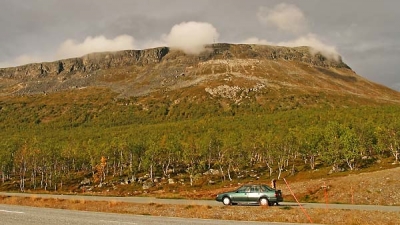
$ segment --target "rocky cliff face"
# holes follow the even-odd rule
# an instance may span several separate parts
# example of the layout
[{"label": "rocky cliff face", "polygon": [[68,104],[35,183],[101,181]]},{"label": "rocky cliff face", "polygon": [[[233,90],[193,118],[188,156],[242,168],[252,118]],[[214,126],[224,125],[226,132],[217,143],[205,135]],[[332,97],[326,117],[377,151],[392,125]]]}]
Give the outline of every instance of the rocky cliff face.
[{"label": "rocky cliff face", "polygon": [[[49,76],[55,76],[64,73],[90,73],[99,70],[124,67],[136,65],[140,66],[160,63],[163,58],[170,52],[170,48],[165,47],[142,50],[129,50],[116,52],[94,53],[78,58],[65,59],[53,62],[48,62],[31,64],[15,67],[0,69],[0,78],[19,79],[39,78]],[[198,56],[189,56],[192,62],[207,61],[215,58],[226,59],[260,59],[277,60],[282,59],[286,60],[303,62],[311,65],[325,67],[341,67],[350,68],[341,61],[330,60],[319,54],[312,55],[307,47],[292,48],[272,46],[242,45],[220,44],[215,44],[211,46],[208,46],[208,50]]]},{"label": "rocky cliff face", "polygon": [[[226,96],[222,94],[218,95],[215,90],[239,90],[237,96],[246,97],[240,90],[252,90],[256,87],[263,87],[267,89],[276,91],[283,88],[297,89],[310,92],[325,91],[345,92],[352,94],[370,96],[379,96],[384,99],[400,99],[399,93],[382,86],[370,82],[359,76],[339,58],[338,60],[329,59],[319,54],[311,54],[309,47],[297,47],[293,48],[274,46],[225,44],[221,43],[208,46],[205,51],[199,55],[187,55],[180,51],[164,47],[142,50],[131,50],[115,52],[94,53],[78,58],[65,59],[60,61],[31,64],[17,67],[0,69],[0,95],[19,95],[48,93],[71,89],[91,87],[106,87],[120,94],[120,97],[141,96],[157,92],[166,92],[194,86],[202,89],[204,94],[215,96]],[[235,92],[228,96],[236,96]]]},{"label": "rocky cliff face", "polygon": [[90,73],[98,70],[130,66],[135,65],[144,65],[158,63],[170,50],[165,47],[163,48],[159,48],[143,50],[130,50],[117,52],[103,53],[94,53],[86,55],[80,58],[74,58],[61,60],[53,62],[48,62],[31,64],[15,67],[0,69],[0,77],[4,78],[25,80],[26,79],[40,78],[48,76],[55,76],[64,73]]}]

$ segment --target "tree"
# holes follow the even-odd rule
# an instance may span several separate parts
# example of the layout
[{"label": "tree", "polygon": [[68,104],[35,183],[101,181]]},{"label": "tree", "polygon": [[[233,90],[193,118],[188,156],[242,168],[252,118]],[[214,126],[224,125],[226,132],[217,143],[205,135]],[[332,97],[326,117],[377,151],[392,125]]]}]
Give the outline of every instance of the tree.
[{"label": "tree", "polygon": [[169,177],[169,171],[172,165],[176,163],[180,153],[181,149],[181,147],[179,141],[179,137],[175,134],[170,132],[168,136],[164,134],[161,139],[160,142],[160,148],[158,156],[158,159],[162,168],[163,174],[164,176]]},{"label": "tree", "polygon": [[19,188],[20,186],[20,191],[23,192],[25,191],[25,178],[27,170],[28,158],[28,154],[29,148],[27,142],[25,142],[16,152],[14,156],[14,162],[18,171],[18,174],[20,179]]},{"label": "tree", "polygon": [[146,147],[145,143],[144,143],[141,141],[136,141],[138,142],[134,142],[130,148],[130,169],[132,177],[131,176],[132,180],[140,170],[141,172],[142,165],[145,157]]},{"label": "tree", "polygon": [[188,136],[186,140],[182,143],[183,157],[182,161],[185,166],[186,164],[186,172],[188,173],[190,181],[190,185],[193,186],[194,178],[195,174],[198,172],[199,168],[199,163],[202,157],[201,152],[195,138],[191,135],[189,136]]},{"label": "tree", "polygon": [[354,130],[351,129],[347,127],[345,127],[340,137],[341,146],[342,150],[342,154],[345,161],[350,169],[350,170],[354,170],[357,164],[360,158],[361,160],[360,144],[356,134],[355,134]]},{"label": "tree", "polygon": [[[316,165],[316,159],[320,153],[323,148],[322,144],[324,139],[324,136],[322,131],[319,127],[315,126],[313,126],[307,129],[306,129],[302,136],[300,151],[306,161],[304,162],[309,164],[311,169],[314,170]],[[301,133],[298,134],[301,135]]]},{"label": "tree", "polygon": [[299,149],[300,143],[299,138],[297,137],[300,132],[299,132],[298,128],[291,128],[285,136],[284,141],[285,144],[287,149],[286,163],[286,167],[289,167],[290,160],[292,162],[291,169],[291,175],[294,175],[295,173],[295,161],[297,158],[299,153]]},{"label": "tree", "polygon": [[261,137],[265,140],[262,142],[261,149],[263,161],[267,167],[269,171],[269,177],[271,177],[274,170],[274,168],[273,168],[276,161],[275,154],[275,150],[273,140],[274,138],[272,132],[269,132],[265,134]]},{"label": "tree", "polygon": [[107,158],[104,156],[102,156],[100,160],[99,164],[97,164],[95,169],[96,171],[93,176],[95,184],[97,182],[102,183],[105,181],[106,175]]},{"label": "tree", "polygon": [[11,175],[14,165],[14,157],[15,153],[19,147],[18,146],[13,140],[5,140],[0,143],[0,171],[1,179],[2,183],[3,183],[11,177]]},{"label": "tree", "polygon": [[360,146],[360,153],[362,156],[366,156],[370,157],[375,155],[378,153],[374,150],[378,148],[376,147],[377,143],[377,139],[374,127],[376,126],[371,122],[370,121],[366,123],[359,123],[354,126],[354,130],[356,134],[359,141]]},{"label": "tree", "polygon": [[399,163],[400,151],[400,128],[399,128],[394,125],[391,126],[379,128],[377,130],[377,138],[378,146],[381,150],[385,152],[389,152],[393,155],[394,159],[394,164],[395,164]]},{"label": "tree", "polygon": [[343,132],[342,126],[337,122],[329,122],[325,128],[324,132],[324,136],[323,147],[324,151],[321,154],[324,160],[328,165],[332,166],[332,170],[334,171],[338,171],[339,167],[339,166],[342,161],[341,143],[340,138]]}]

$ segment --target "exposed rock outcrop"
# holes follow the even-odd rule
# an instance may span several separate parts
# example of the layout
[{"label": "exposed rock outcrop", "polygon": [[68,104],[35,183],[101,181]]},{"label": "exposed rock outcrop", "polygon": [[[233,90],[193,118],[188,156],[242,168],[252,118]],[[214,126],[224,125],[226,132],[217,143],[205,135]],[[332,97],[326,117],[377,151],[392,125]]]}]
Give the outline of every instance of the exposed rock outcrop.
[{"label": "exposed rock outcrop", "polygon": [[54,76],[63,73],[74,73],[78,72],[83,73],[88,73],[99,70],[137,65],[144,65],[158,63],[169,51],[169,49],[165,47],[158,48],[143,50],[130,50],[115,52],[94,53],[86,55],[80,58],[75,58],[60,60],[61,61],[39,63],[29,64],[21,66],[0,69],[0,77],[14,79],[22,79],[20,80],[39,78],[47,76]]},{"label": "exposed rock outcrop", "polygon": [[[53,62],[35,63],[16,67],[4,68],[0,69],[0,77],[14,79],[31,79],[58,75],[62,73],[89,73],[94,71],[114,68],[127,67],[134,65],[142,66],[160,63],[165,56],[171,51],[166,47],[159,48],[140,50],[130,50],[115,52],[94,53],[86,55],[80,58],[65,59]],[[280,59],[304,62],[314,66],[329,67],[349,67],[341,61],[330,60],[319,54],[313,55],[310,52],[308,47],[301,47],[293,48],[273,46],[245,45],[219,44],[209,45],[209,50],[197,56],[187,56],[193,64],[195,62],[207,61],[213,59],[263,59],[276,60]],[[172,60],[178,57],[174,56],[169,59]],[[181,52],[177,55],[183,56]]]}]

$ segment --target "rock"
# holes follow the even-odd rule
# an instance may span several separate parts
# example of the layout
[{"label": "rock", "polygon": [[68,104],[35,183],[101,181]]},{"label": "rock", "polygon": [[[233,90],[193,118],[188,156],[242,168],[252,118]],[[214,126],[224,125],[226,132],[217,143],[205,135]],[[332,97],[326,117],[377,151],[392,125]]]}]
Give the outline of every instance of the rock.
[{"label": "rock", "polygon": [[143,183],[142,188],[144,190],[146,190],[150,188],[155,186],[154,183],[147,181]]},{"label": "rock", "polygon": [[203,175],[219,175],[220,173],[220,171],[218,170],[213,169],[209,169],[209,170],[203,173]]},{"label": "rock", "polygon": [[84,180],[79,183],[82,185],[90,185],[91,184],[91,180],[88,178],[84,178]]},{"label": "rock", "polygon": [[174,179],[170,178],[168,180],[168,184],[175,184],[175,183]]},{"label": "rock", "polygon": [[101,188],[107,184],[105,183],[99,183],[98,187]]}]

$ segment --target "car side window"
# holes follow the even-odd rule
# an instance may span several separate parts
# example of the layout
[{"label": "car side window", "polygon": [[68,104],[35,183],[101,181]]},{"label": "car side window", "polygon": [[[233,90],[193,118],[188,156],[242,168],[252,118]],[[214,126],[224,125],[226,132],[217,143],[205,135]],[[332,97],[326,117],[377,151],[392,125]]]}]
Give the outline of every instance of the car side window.
[{"label": "car side window", "polygon": [[258,186],[254,186],[251,188],[251,192],[254,193],[258,193],[259,191],[259,187]]},{"label": "car side window", "polygon": [[240,193],[245,193],[247,188],[248,187],[242,187],[238,189],[237,192]]}]

